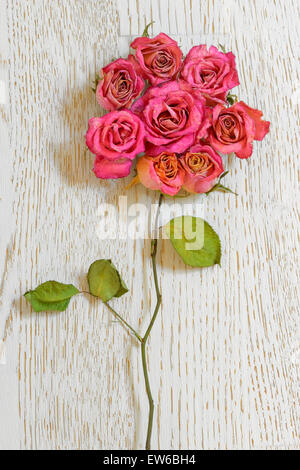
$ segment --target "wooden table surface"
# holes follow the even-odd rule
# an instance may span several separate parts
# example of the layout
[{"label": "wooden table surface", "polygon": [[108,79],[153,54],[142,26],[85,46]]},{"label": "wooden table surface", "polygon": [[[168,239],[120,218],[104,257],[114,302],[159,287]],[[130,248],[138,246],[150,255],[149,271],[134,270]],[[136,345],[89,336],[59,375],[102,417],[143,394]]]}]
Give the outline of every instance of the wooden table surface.
[{"label": "wooden table surface", "polygon": [[229,158],[226,184],[239,193],[238,197],[220,193],[192,198],[191,203],[202,202],[205,217],[220,235],[223,249],[222,266],[200,270],[185,267],[167,241],[162,241],[158,256],[160,285],[163,293],[162,311],[151,335],[148,353],[154,398],[157,405],[154,424],[153,448],[165,449],[299,449],[299,371],[300,349],[299,300],[299,115],[300,93],[299,56],[299,0],[0,0],[0,139],[1,143],[0,200],[1,233],[0,248],[0,404],[0,449],[141,449],[144,444],[147,410],[139,352],[135,342],[99,303],[82,296],[75,299],[65,313],[34,314],[21,294],[45,280],[54,279],[86,287],[85,274],[91,262],[98,258],[113,258],[130,288],[130,293],[112,303],[135,327],[144,330],[155,303],[149,254],[150,240],[98,240],[99,208],[105,202],[117,205],[119,196],[127,194],[129,202],[154,203],[156,195],[139,186],[124,191],[130,179],[99,182],[92,173],[92,157],[86,150],[84,139],[88,118],[101,112],[90,87],[99,68],[119,55],[126,55],[131,38],[142,33],[146,23],[155,20],[151,34],[162,31],[174,37],[186,53],[193,44],[221,44],[235,53],[241,83],[237,94],[251,106],[264,110],[265,118],[272,123],[270,133],[262,143],[256,143],[253,156],[249,161]]}]

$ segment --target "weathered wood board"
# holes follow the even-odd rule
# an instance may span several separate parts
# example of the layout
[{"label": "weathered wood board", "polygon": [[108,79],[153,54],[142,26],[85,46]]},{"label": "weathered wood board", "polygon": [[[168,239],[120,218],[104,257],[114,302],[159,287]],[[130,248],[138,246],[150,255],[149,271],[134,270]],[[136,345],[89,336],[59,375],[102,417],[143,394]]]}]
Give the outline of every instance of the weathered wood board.
[{"label": "weathered wood board", "polygon": [[156,405],[153,447],[160,449],[299,449],[299,370],[300,348],[299,299],[299,116],[300,92],[299,57],[299,0],[17,0],[0,0],[0,136],[1,141],[0,202],[1,229],[0,252],[1,275],[0,348],[0,448],[35,449],[140,449],[144,444],[147,410],[139,352],[134,341],[110,316],[102,305],[83,296],[76,298],[63,314],[34,314],[22,296],[25,291],[48,279],[56,279],[86,287],[85,274],[90,263],[99,257],[112,258],[130,285],[130,294],[113,303],[136,328],[144,329],[155,303],[149,255],[149,240],[99,240],[96,233],[99,221],[98,208],[105,203],[117,204],[119,195],[128,194],[128,202],[155,203],[155,195],[140,186],[124,191],[129,180],[99,182],[92,173],[92,157],[86,150],[84,139],[88,118],[100,112],[90,87],[99,68],[118,55],[126,55],[131,37],[141,34],[146,24],[155,19],[150,33],[164,32],[175,37],[185,52],[197,43],[222,44],[236,54],[241,84],[237,94],[250,105],[263,110],[265,117],[272,122],[271,132],[263,142],[255,145],[253,157],[248,161],[230,158],[226,184],[238,192],[239,197],[214,193],[209,197],[191,198],[193,203],[202,202],[205,217],[220,235],[223,247],[222,267],[200,270],[186,268],[166,241],[162,242],[159,254],[159,274],[163,297],[162,312],[152,333],[149,348],[151,379]]}]

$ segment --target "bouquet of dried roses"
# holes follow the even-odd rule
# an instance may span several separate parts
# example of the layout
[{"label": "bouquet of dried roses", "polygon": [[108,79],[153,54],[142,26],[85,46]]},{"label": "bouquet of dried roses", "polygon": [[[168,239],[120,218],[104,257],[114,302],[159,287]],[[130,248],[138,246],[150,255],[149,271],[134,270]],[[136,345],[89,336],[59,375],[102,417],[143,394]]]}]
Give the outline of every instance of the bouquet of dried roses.
[{"label": "bouquet of dried roses", "polygon": [[[126,59],[121,58],[104,67],[96,79],[96,99],[101,106],[109,112],[103,116],[90,118],[86,135],[87,148],[95,155],[94,172],[99,179],[121,178],[129,175],[133,165],[136,161],[136,175],[132,183],[141,183],[147,188],[158,191],[160,208],[164,195],[176,197],[192,193],[208,193],[214,191],[233,192],[221,184],[221,179],[226,175],[222,155],[233,154],[242,159],[252,156],[254,140],[262,140],[268,132],[270,123],[262,119],[262,112],[250,107],[229,92],[240,83],[233,53],[225,51],[223,46],[216,47],[203,45],[193,47],[184,59],[178,44],[164,33],[149,39],[147,26],[143,35],[132,42],[131,47],[135,52]],[[146,358],[146,344],[160,307],[161,299],[156,264],[158,238],[157,234],[151,242],[151,254],[157,301],[153,315],[144,335],[140,335],[108,302],[113,298],[125,294],[128,290],[117,269],[110,260],[97,260],[90,267],[88,273],[89,294],[102,300],[117,320],[130,330],[140,344],[146,390],[149,402],[149,413],[146,449],[150,449],[154,409]],[[188,266],[204,267],[220,264],[221,250],[219,237],[209,224],[199,217],[183,216],[172,219],[164,228],[175,249]],[[81,293],[75,286],[49,281],[24,294],[36,311],[53,310],[66,310],[72,296]]]}]

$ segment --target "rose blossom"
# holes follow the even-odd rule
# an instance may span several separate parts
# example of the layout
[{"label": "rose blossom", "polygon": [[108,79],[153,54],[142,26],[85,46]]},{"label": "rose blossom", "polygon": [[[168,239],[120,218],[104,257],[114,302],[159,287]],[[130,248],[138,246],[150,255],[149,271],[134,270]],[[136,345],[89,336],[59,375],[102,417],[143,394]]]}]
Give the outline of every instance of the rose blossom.
[{"label": "rose blossom", "polygon": [[140,37],[132,42],[131,47],[136,50],[136,58],[139,63],[144,78],[148,78],[152,85],[156,85],[167,80],[170,80],[174,78],[178,72],[181,65],[182,53],[176,42],[164,33],[161,33],[154,38]]},{"label": "rose blossom", "polygon": [[174,153],[164,152],[155,157],[143,156],[138,160],[137,167],[138,176],[142,184],[149,189],[158,190],[166,194],[174,196],[181,189],[184,177],[184,171],[179,163],[178,159]]},{"label": "rose blossom", "polygon": [[105,67],[101,70],[100,74],[102,78],[98,83],[96,91],[96,98],[99,104],[108,111],[112,111],[117,109],[130,107],[132,103],[141,93],[144,87],[144,82],[137,74],[133,60],[118,59]]},{"label": "rose blossom", "polygon": [[239,85],[239,81],[235,63],[235,57],[231,52],[225,53],[221,52],[216,47],[211,46],[208,51],[206,45],[200,45],[192,48],[185,59],[181,73],[182,78],[193,86],[200,90],[203,94],[209,98],[217,99],[225,101],[227,92],[234,87]]},{"label": "rose blossom", "polygon": [[182,188],[189,192],[196,193],[206,193],[213,187],[217,179],[224,171],[222,159],[220,155],[211,147],[208,145],[202,145],[198,144],[190,148],[185,154],[180,157],[180,162],[185,172],[185,176]]},{"label": "rose blossom", "polygon": [[209,132],[209,142],[216,150],[226,154],[233,152],[240,158],[248,158],[252,155],[253,147],[253,140],[257,140],[261,141],[269,131],[270,122],[261,119],[263,112],[249,107],[242,101],[228,108],[218,105],[214,108],[212,118],[212,126]]},{"label": "rose blossom", "polygon": [[155,87],[151,87],[145,94],[133,104],[132,111],[138,114],[144,122],[147,145],[146,150],[149,155],[157,155],[164,151],[180,153],[184,151],[194,143],[196,133],[204,135],[205,131],[209,125],[209,121],[206,117],[206,110],[204,104],[204,100],[200,94],[194,94],[190,86],[184,81],[172,81]]},{"label": "rose blossom", "polygon": [[145,133],[143,124],[139,117],[127,110],[122,110],[109,113],[100,118],[95,117],[89,120],[89,127],[86,136],[86,143],[90,151],[96,155],[94,169],[95,175],[99,178],[118,178],[126,176],[129,174],[132,162],[136,155],[144,151],[144,139]]}]

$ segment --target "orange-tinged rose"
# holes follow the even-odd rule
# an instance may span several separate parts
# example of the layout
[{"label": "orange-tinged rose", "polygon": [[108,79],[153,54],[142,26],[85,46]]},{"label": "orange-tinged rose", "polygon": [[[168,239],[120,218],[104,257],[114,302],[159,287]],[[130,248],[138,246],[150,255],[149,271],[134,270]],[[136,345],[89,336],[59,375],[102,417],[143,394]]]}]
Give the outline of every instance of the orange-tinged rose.
[{"label": "orange-tinged rose", "polygon": [[177,157],[174,153],[164,152],[155,157],[145,156],[140,158],[137,164],[137,169],[139,178],[142,184],[149,189],[158,190],[166,194],[174,196],[181,189],[184,177],[184,171],[181,166]]},{"label": "orange-tinged rose", "polygon": [[185,172],[185,176],[182,188],[189,192],[196,193],[206,193],[213,187],[217,179],[224,171],[222,159],[220,155],[211,147],[208,145],[199,145],[192,146],[190,150],[180,157],[180,162]]}]

